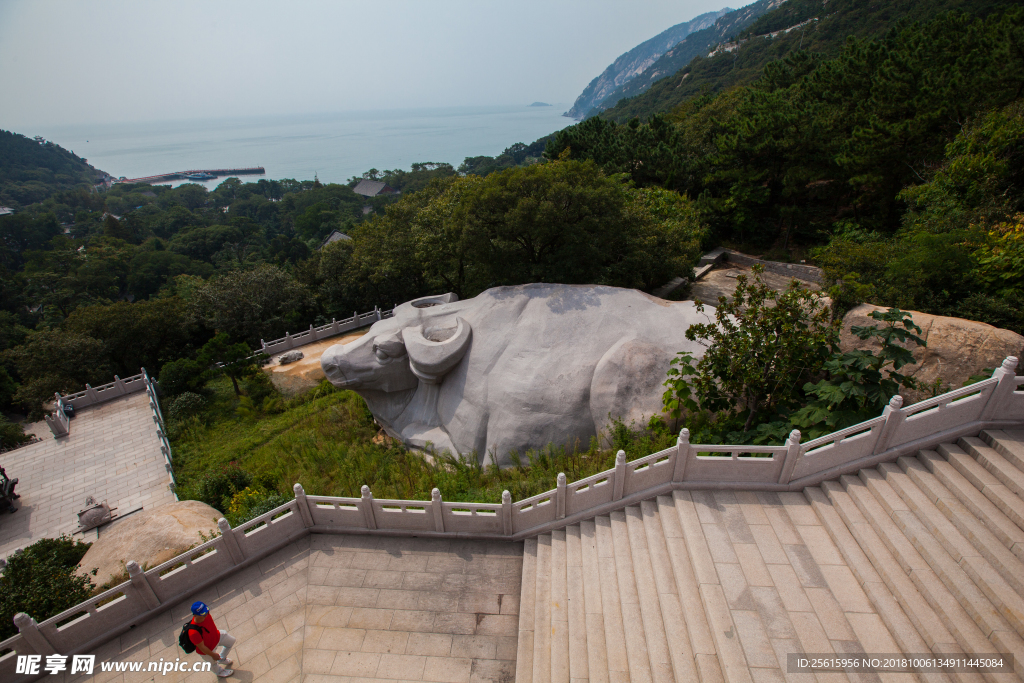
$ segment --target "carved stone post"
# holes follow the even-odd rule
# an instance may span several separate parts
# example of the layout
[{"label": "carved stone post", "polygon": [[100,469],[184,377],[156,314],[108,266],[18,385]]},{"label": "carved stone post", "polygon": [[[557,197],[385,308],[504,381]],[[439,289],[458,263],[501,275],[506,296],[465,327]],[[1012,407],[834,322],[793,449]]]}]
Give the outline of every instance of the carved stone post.
[{"label": "carved stone post", "polygon": [[687,467],[690,454],[690,433],[687,428],[683,428],[677,440],[677,449],[672,480],[674,482],[680,482],[684,480],[686,467]]},{"label": "carved stone post", "polygon": [[296,483],[293,487],[296,503],[303,521],[304,527],[308,528],[314,525],[309,504],[303,488],[300,483]]},{"label": "carved stone post", "polygon": [[363,513],[365,524],[368,529],[377,529],[373,507],[373,497],[368,486],[364,484],[361,488],[361,496],[360,507]]},{"label": "carved stone post", "polygon": [[57,654],[57,651],[39,629],[37,623],[32,617],[25,613],[19,612],[14,616],[13,620],[19,631],[22,636],[37,653],[44,656]]},{"label": "carved stone post", "polygon": [[801,449],[800,444],[801,434],[799,430],[793,429],[786,442],[787,449],[783,465],[778,482],[780,484],[788,484],[801,455]]},{"label": "carved stone post", "polygon": [[125,383],[120,379],[118,375],[115,375],[114,379],[114,383],[118,393],[118,395],[122,395],[126,393]]},{"label": "carved stone post", "polygon": [[613,479],[613,500],[617,501],[622,498],[625,480],[626,466],[626,456],[624,450],[618,450],[616,457]]},{"label": "carved stone post", "polygon": [[512,526],[512,506],[511,495],[508,490],[504,490],[502,494],[502,513],[503,531],[504,535],[511,537],[513,533]]},{"label": "carved stone post", "polygon": [[566,483],[566,477],[564,473],[559,473],[557,477],[556,494],[556,519],[564,519],[565,515]]},{"label": "carved stone post", "polygon": [[234,564],[240,564],[244,559],[244,555],[229,523],[226,519],[222,517],[218,521],[218,527],[221,531],[222,545],[227,548],[230,558]]},{"label": "carved stone post", "polygon": [[894,395],[890,400],[883,412],[882,416],[884,420],[878,439],[873,450],[873,454],[879,454],[887,450],[900,425],[905,421],[906,416],[902,409],[903,401],[903,397],[899,395]]},{"label": "carved stone post", "polygon": [[436,487],[432,489],[431,496],[432,501],[431,508],[434,520],[435,527],[435,531],[441,533],[445,531],[443,513],[443,503],[440,491]]},{"label": "carved stone post", "polygon": [[153,589],[141,567],[134,561],[128,561],[125,565],[132,584],[140,593],[147,607],[152,610],[160,605],[160,601]]},{"label": "carved stone post", "polygon": [[1010,355],[1002,362],[1001,366],[994,371],[992,377],[998,380],[998,383],[990,395],[982,414],[981,419],[990,419],[1000,414],[1000,410],[1008,398],[1016,389],[1016,368],[1018,364],[1018,358]]}]

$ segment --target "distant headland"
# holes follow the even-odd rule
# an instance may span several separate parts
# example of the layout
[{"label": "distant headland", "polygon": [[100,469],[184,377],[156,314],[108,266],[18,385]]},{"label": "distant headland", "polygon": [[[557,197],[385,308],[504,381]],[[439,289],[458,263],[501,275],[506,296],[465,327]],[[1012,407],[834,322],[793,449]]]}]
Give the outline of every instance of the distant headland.
[{"label": "distant headland", "polygon": [[546,103],[538,101],[527,106],[534,107],[549,107],[553,105]]}]

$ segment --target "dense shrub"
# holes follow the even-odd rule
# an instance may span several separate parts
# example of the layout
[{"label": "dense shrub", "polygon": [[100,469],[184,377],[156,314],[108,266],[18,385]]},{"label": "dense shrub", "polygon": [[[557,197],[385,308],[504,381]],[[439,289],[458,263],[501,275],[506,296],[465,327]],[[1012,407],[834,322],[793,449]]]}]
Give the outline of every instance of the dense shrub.
[{"label": "dense shrub", "polygon": [[77,567],[90,545],[63,535],[56,539],[43,538],[27,547],[23,552],[7,558],[8,564],[0,578],[0,640],[4,640],[16,634],[17,630],[12,620],[17,612],[25,612],[38,621],[43,621],[87,599],[92,591],[93,585],[88,576],[77,574]]},{"label": "dense shrub", "polygon": [[183,392],[171,400],[169,404],[168,415],[171,420],[181,420],[199,412],[205,404],[205,399],[198,394],[191,392]]},{"label": "dense shrub", "polygon": [[159,375],[159,383],[161,394],[166,397],[172,397],[185,392],[198,392],[202,388],[205,378],[205,370],[197,361],[186,358],[182,358],[170,362],[164,365]]}]

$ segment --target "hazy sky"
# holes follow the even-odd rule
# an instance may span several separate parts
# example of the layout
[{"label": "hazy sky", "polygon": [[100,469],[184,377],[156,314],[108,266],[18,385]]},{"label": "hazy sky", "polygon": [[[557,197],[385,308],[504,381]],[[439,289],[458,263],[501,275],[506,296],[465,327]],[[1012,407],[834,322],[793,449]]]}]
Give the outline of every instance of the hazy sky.
[{"label": "hazy sky", "polygon": [[727,5],[726,0],[435,0],[285,2],[202,0],[95,2],[0,0],[0,128],[19,130],[37,124],[113,122],[444,106],[527,104],[537,100],[569,106],[587,84],[620,54],[675,24]]}]

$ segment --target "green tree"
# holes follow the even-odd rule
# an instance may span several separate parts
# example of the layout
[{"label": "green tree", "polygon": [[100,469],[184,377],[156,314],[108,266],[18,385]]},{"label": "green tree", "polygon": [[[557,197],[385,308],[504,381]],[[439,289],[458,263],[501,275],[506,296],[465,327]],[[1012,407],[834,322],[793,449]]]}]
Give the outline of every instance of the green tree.
[{"label": "green tree", "polygon": [[254,354],[245,343],[231,343],[230,338],[226,333],[220,333],[203,346],[199,354],[199,365],[204,366],[217,366],[214,372],[223,374],[231,379],[236,396],[243,395],[237,381],[251,377],[260,372],[260,363],[267,357],[260,354]]},{"label": "green tree", "polygon": [[0,638],[5,639],[16,635],[17,630],[13,622],[14,614],[25,612],[39,621],[47,619],[88,599],[92,591],[93,585],[89,577],[78,573],[77,565],[88,549],[90,544],[74,540],[65,534],[56,539],[43,538],[25,548],[23,552],[9,556],[7,566],[0,577]]},{"label": "green tree", "polygon": [[46,330],[31,334],[23,344],[3,352],[2,359],[14,366],[22,382],[15,394],[15,399],[29,410],[32,417],[39,418],[42,412],[42,403],[53,399],[54,392],[67,393],[84,389],[86,383],[101,384],[111,380],[112,374],[103,341],[82,334],[57,330]]},{"label": "green tree", "polygon": [[[732,299],[720,297],[712,322],[692,325],[686,332],[687,340],[696,341],[707,347],[703,357],[695,363],[691,354],[683,353],[672,363],[677,366],[670,370],[664,399],[667,412],[679,419],[685,410],[692,415],[701,412],[717,413],[722,424],[735,419],[744,433],[750,431],[758,419],[798,406],[803,385],[816,375],[838,347],[838,329],[831,321],[830,311],[821,294],[810,290],[794,280],[784,293],[777,293],[761,279],[762,267],[755,265],[753,282],[741,275]],[[704,312],[704,305],[697,301],[697,311]]]},{"label": "green tree", "polygon": [[232,339],[245,341],[258,348],[261,339],[272,339],[285,333],[289,325],[298,330],[299,320],[309,319],[304,314],[310,303],[310,293],[290,274],[274,265],[264,263],[247,270],[240,270],[213,277],[195,287],[189,302],[193,314],[211,328],[228,334]]}]

